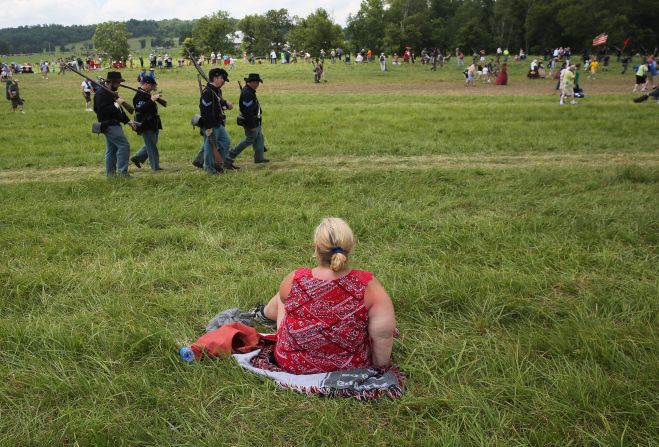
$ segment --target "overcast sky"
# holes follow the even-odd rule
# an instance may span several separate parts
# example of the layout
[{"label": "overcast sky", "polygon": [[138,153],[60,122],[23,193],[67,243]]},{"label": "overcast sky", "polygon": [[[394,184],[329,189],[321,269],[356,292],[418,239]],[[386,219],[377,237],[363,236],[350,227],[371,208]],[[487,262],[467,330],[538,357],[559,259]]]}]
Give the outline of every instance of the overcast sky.
[{"label": "overcast sky", "polygon": [[327,0],[312,2],[306,2],[298,0],[280,0],[276,1],[258,0],[227,0],[223,1],[213,0],[155,0],[151,1],[129,0],[0,0],[0,28],[16,27],[25,25],[52,24],[72,25],[77,24],[93,24],[111,20],[122,21],[130,19],[193,19],[221,10],[227,11],[232,17],[241,18],[248,14],[262,13],[270,9],[286,8],[291,15],[306,16],[317,8],[324,8],[333,15],[336,22],[345,25],[348,14],[358,12],[360,0]]}]

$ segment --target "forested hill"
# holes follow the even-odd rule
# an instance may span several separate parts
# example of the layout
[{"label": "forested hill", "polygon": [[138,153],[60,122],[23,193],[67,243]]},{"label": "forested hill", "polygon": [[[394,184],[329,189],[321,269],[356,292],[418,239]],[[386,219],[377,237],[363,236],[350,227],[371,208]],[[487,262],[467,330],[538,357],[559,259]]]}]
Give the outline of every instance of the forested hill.
[{"label": "forested hill", "polygon": [[[15,28],[0,29],[0,54],[15,53],[37,53],[46,50],[51,51],[60,50],[64,47],[68,47],[73,43],[91,40],[97,25],[74,25],[70,26],[56,25],[36,25],[34,26],[22,26]],[[171,39],[183,39],[191,36],[193,20],[170,19],[157,21],[153,20],[138,20],[132,19],[126,22],[127,31],[133,37],[149,36],[155,39],[158,46],[158,41],[165,41]],[[178,40],[173,43],[178,45]]]}]

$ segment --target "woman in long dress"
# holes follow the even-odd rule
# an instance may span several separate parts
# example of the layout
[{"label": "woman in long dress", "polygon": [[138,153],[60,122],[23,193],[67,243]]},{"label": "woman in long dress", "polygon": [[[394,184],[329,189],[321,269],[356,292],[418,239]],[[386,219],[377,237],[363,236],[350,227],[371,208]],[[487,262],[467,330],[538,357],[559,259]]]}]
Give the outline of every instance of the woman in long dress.
[{"label": "woman in long dress", "polygon": [[500,72],[496,80],[496,85],[507,85],[508,80],[507,65],[508,64],[504,63]]}]

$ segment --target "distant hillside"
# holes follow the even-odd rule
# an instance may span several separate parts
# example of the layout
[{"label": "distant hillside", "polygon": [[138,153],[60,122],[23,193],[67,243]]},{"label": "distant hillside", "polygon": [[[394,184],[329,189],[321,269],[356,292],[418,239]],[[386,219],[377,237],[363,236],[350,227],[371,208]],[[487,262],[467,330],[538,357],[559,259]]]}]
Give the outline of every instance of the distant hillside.
[{"label": "distant hillside", "polygon": [[[45,51],[67,51],[72,49],[91,48],[91,40],[97,25],[75,25],[71,26],[55,25],[35,25],[0,29],[0,54],[39,53]],[[125,23],[133,42],[138,42],[134,48],[140,48],[139,40],[146,40],[146,48],[150,47],[153,38],[153,46],[175,46],[186,37],[190,37],[194,20],[188,20],[170,19],[157,21],[151,20],[139,20],[131,19]]]}]

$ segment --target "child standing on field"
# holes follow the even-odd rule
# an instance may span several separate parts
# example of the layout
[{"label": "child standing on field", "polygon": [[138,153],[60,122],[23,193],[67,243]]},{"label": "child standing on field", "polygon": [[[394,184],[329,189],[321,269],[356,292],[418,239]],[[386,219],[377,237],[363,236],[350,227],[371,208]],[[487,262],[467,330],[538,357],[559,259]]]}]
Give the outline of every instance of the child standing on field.
[{"label": "child standing on field", "polygon": [[590,72],[588,77],[590,78],[588,79],[595,79],[597,70],[599,66],[599,61],[596,59],[589,64],[589,70]]},{"label": "child standing on field", "polygon": [[466,69],[465,74],[466,78],[465,82],[465,86],[467,87],[472,86],[472,88],[475,84],[474,83],[476,71],[476,67],[473,63]]}]

